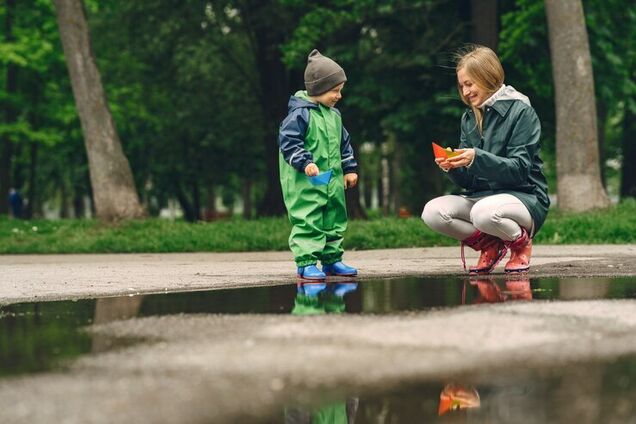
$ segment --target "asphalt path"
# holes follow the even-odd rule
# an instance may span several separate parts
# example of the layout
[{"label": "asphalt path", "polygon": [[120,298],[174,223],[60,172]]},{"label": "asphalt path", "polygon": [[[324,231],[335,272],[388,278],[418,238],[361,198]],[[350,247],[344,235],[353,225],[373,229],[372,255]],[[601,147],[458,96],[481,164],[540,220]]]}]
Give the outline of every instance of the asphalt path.
[{"label": "asphalt path", "polygon": [[[57,300],[183,291],[237,288],[292,283],[296,280],[293,260],[289,252],[250,252],[242,253],[117,254],[51,255],[0,255],[0,305],[19,302]],[[534,248],[530,277],[554,276],[559,277],[636,275],[636,245],[539,245]],[[414,276],[424,277],[465,275],[460,260],[459,246],[403,249],[356,251],[346,252],[345,261],[359,269],[359,280],[393,277]],[[476,263],[477,253],[467,248],[467,264]],[[495,271],[503,273],[504,260]]]},{"label": "asphalt path", "polygon": [[[354,393],[358,396],[384,392],[418,382],[462,381],[491,382],[503,375],[539,375],[557,373],[577,364],[606,364],[636,354],[636,302],[629,300],[588,300],[580,301],[540,301],[471,305],[418,312],[383,315],[339,315],[305,316],[200,314],[137,318],[92,325],[86,328],[93,340],[93,351],[70,362],[62,369],[0,380],[0,423],[111,423],[115,422],[190,423],[281,422],[282,411],[291,403],[315,404],[317,400],[337,400]],[[0,301],[4,303],[226,288],[294,283],[293,265],[287,252],[224,254],[1,256]],[[536,246],[530,277],[636,276],[636,247],[632,245]],[[348,252],[345,260],[360,269],[359,281],[384,277],[462,275],[458,248],[432,248]],[[603,406],[603,372],[579,372],[567,379],[567,399],[559,403],[557,417],[549,422],[633,422],[636,411],[629,401],[621,408],[612,408],[611,416],[599,414]],[[506,409],[506,417],[492,422],[546,422],[538,404],[527,404],[525,410]],[[625,389],[626,399],[634,399],[634,389]]]}]

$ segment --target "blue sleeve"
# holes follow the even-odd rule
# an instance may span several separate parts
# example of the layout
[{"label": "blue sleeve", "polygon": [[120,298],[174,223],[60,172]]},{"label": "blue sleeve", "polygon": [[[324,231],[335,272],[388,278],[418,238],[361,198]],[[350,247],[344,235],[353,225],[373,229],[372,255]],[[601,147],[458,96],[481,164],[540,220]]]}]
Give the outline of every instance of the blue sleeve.
[{"label": "blue sleeve", "polygon": [[300,172],[304,172],[305,167],[313,162],[313,155],[303,147],[306,133],[309,123],[309,110],[306,108],[297,108],[290,113],[282,122],[279,130],[278,145],[285,161]]},{"label": "blue sleeve", "polygon": [[350,141],[350,136],[348,132],[344,126],[342,126],[341,147],[340,145],[341,157],[341,163],[344,174],[351,173],[357,173],[358,165],[354,157],[354,153]]}]

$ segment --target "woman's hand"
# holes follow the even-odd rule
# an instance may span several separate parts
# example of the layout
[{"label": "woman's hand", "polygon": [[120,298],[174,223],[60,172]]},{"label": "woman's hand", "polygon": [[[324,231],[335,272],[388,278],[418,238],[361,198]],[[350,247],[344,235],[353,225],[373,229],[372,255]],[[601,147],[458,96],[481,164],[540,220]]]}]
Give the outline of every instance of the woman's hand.
[{"label": "woman's hand", "polygon": [[449,162],[448,162],[446,158],[435,158],[435,161],[438,166],[443,170],[446,172],[451,168],[451,166]]},{"label": "woman's hand", "polygon": [[473,162],[475,155],[475,150],[471,148],[467,149],[457,149],[454,151],[460,153],[459,155],[444,160],[448,165],[447,169],[451,168],[455,168],[464,167],[469,165]]},{"label": "woman's hand", "polygon": [[344,181],[345,189],[351,188],[355,186],[357,184],[358,176],[356,173],[348,173],[344,175]]}]

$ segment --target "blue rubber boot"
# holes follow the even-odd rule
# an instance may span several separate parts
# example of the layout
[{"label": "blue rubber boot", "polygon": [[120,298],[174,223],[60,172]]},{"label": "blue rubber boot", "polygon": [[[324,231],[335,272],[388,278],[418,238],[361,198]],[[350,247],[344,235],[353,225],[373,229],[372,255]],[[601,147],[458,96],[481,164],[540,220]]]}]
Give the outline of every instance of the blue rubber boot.
[{"label": "blue rubber boot", "polygon": [[344,297],[348,293],[355,291],[358,287],[358,283],[354,282],[338,282],[333,284],[331,290],[334,295],[338,297]]},{"label": "blue rubber boot", "polygon": [[315,264],[314,265],[310,265],[302,267],[298,267],[297,269],[298,277],[309,280],[323,280],[326,278],[326,274],[318,269]]},{"label": "blue rubber boot", "polygon": [[326,275],[345,276],[353,276],[357,275],[357,269],[349,266],[340,261],[327,265],[323,265],[323,271]]},{"label": "blue rubber boot", "polygon": [[327,288],[326,282],[318,280],[314,281],[299,282],[297,284],[297,290],[298,294],[303,295],[310,297],[316,297]]}]

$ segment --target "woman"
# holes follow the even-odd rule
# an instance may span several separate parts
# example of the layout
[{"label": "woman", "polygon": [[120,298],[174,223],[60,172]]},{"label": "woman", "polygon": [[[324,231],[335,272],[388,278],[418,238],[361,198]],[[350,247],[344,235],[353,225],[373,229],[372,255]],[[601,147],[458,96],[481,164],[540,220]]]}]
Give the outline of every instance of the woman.
[{"label": "woman", "polygon": [[458,88],[461,99],[470,107],[462,116],[459,155],[448,158],[436,158],[437,165],[447,173],[451,180],[465,190],[461,193],[442,196],[432,200],[425,205],[422,215],[424,222],[434,230],[460,240],[462,244],[462,261],[465,265],[463,250],[465,245],[481,252],[477,265],[469,269],[471,273],[490,273],[510,249],[511,256],[504,270],[509,273],[528,271],[532,247],[532,238],[544,223],[550,204],[547,193],[547,182],[542,170],[543,163],[540,157],[540,122],[527,97],[504,83],[504,72],[498,57],[491,49],[481,46],[473,46],[459,56],[456,68]]}]

